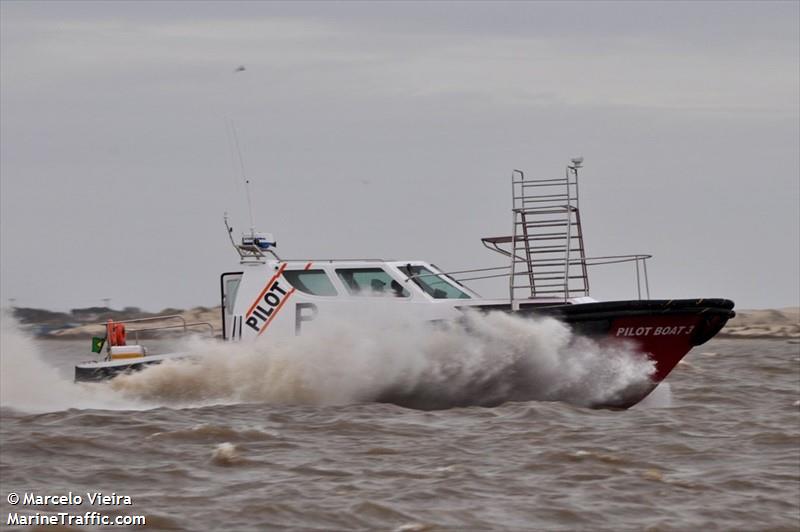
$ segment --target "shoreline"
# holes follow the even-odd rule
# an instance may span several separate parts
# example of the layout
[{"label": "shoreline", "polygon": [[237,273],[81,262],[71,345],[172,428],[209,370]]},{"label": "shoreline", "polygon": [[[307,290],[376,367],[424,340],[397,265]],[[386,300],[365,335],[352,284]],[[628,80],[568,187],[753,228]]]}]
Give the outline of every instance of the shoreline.
[{"label": "shoreline", "polygon": [[[780,309],[738,310],[736,314],[716,336],[717,338],[734,339],[768,339],[796,341],[800,342],[800,307],[789,307]],[[88,340],[95,336],[104,336],[104,327],[98,323],[102,320],[99,315],[94,317],[88,322],[81,323],[77,320],[70,320],[74,325],[66,326],[58,322],[41,323],[23,319],[18,315],[25,311],[37,309],[22,309],[17,314],[18,321],[38,339],[44,340],[73,339]],[[188,324],[201,322],[211,324],[215,338],[221,334],[220,307],[195,307],[197,308],[182,310],[174,309]],[[107,314],[114,314],[116,319],[134,319],[141,316],[136,314],[126,315],[108,309]],[[175,337],[175,333],[158,335],[162,338]],[[165,322],[155,321],[150,324],[154,326],[165,324]],[[158,317],[152,314],[147,317]]]},{"label": "shoreline", "polygon": [[728,322],[716,337],[722,338],[747,339],[773,339],[800,340],[800,307],[786,307],[788,308],[751,310],[745,309],[736,311],[736,316]]}]

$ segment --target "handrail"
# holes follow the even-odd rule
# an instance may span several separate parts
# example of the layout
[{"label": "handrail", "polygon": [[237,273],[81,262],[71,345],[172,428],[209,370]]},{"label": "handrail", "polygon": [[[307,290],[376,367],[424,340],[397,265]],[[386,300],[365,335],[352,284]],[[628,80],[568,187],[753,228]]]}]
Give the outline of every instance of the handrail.
[{"label": "handrail", "polygon": [[[636,267],[637,293],[638,299],[642,300],[642,275],[644,282],[645,295],[649,299],[650,295],[646,261],[654,256],[648,254],[636,254],[632,255],[615,255],[592,257],[587,257],[583,259],[571,259],[568,264],[575,265],[598,266],[602,265],[626,263],[634,262]],[[512,272],[510,266],[503,266],[450,271],[446,272],[419,274],[408,276],[409,280],[414,278],[450,276],[455,281],[462,282],[495,278],[501,278],[527,275],[527,271],[519,272]],[[564,264],[563,259],[534,259],[537,265]],[[502,273],[461,278],[452,277],[456,275],[496,271],[506,270]],[[639,263],[643,264],[640,271]]]},{"label": "handrail", "polygon": [[190,323],[185,323],[181,325],[172,325],[156,327],[152,327],[141,329],[133,329],[128,332],[134,333],[136,343],[139,344],[139,332],[148,332],[162,330],[181,328],[183,329],[184,333],[188,333],[188,328],[193,327],[208,327],[210,335],[212,337],[214,333],[214,329],[212,324],[208,322],[194,322]]},{"label": "handrail", "polygon": [[[634,255],[616,255],[610,256],[588,257],[585,260],[588,265],[595,265],[610,264],[628,262],[632,262],[636,260],[645,260],[654,257],[648,254],[636,254]],[[499,267],[478,268],[474,269],[450,271],[446,272],[423,274],[417,274],[409,276],[409,278],[429,276],[454,275],[464,273],[470,273],[497,270],[507,270],[509,266],[497,266]],[[563,263],[562,259],[535,259],[540,263]],[[619,259],[617,260],[609,260],[604,262],[590,263],[591,260]],[[570,260],[570,264],[579,264],[583,261],[579,259]],[[522,273],[527,274],[527,272]]]},{"label": "handrail", "polygon": [[[185,327],[186,323],[185,318],[179,314],[174,314],[170,315],[155,316],[143,318],[138,318],[122,320],[114,320],[114,323],[135,323],[149,321],[156,321],[170,319],[180,319]],[[106,326],[106,323],[102,323],[98,325]]]},{"label": "handrail", "polygon": [[[134,334],[136,344],[139,344],[139,333],[171,329],[182,329],[184,334],[188,334],[188,329],[194,327],[207,327],[212,338],[214,334],[214,328],[212,324],[208,322],[195,322],[187,323],[185,318],[181,315],[177,314],[172,315],[152,316],[152,317],[128,319],[124,320],[109,320],[116,324],[124,324],[148,322],[154,322],[168,320],[180,320],[181,324],[171,325],[163,325],[154,327],[150,327],[131,329],[127,332]],[[108,327],[108,322],[97,324],[104,327]],[[110,354],[111,342],[106,345]]]}]

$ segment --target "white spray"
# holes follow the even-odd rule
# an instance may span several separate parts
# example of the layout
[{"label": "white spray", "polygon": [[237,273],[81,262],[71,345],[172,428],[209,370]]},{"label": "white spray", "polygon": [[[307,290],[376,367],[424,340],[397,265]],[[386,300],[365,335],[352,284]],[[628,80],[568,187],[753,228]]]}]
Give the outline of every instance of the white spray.
[{"label": "white spray", "polygon": [[103,409],[137,409],[145,406],[124,398],[113,392],[107,385],[91,384],[77,384],[66,378],[53,366],[49,364],[42,358],[36,343],[30,335],[23,331],[7,309],[0,311],[0,407],[17,409],[29,412],[42,412],[59,411],[73,408],[86,409],[90,408]]},{"label": "white spray", "polygon": [[644,356],[619,346],[602,346],[590,340],[573,335],[567,326],[551,318],[534,320],[501,313],[483,314],[469,313],[461,323],[431,324],[374,319],[331,323],[314,334],[284,341],[247,344],[194,343],[189,350],[198,357],[191,361],[173,361],[112,380],[112,388],[129,397],[183,404],[230,402],[260,402],[294,404],[344,404],[358,402],[386,401],[417,408],[443,408],[472,405],[495,405],[506,401],[557,400],[583,405],[606,404],[620,399],[624,393],[649,388],[654,364]]},{"label": "white spray", "polygon": [[417,408],[443,408],[472,405],[495,405],[508,401],[557,400],[582,405],[611,403],[633,389],[648,387],[654,364],[648,359],[623,347],[604,346],[572,334],[567,326],[553,319],[534,320],[501,313],[467,314],[462,322],[436,325],[375,318],[330,323],[312,335],[278,341],[235,344],[196,339],[185,346],[194,358],[168,362],[100,384],[74,383],[40,358],[33,340],[22,332],[11,317],[3,313],[0,358],[0,406],[30,411],[51,411],[71,408],[140,409],[164,405],[188,407],[210,404],[249,402],[325,405],[386,401]]}]

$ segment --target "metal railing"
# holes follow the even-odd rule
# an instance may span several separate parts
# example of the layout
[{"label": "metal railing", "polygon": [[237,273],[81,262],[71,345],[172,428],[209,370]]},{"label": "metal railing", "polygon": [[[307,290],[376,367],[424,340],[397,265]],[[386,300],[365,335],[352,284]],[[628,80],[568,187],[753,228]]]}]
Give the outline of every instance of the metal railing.
[{"label": "metal railing", "polygon": [[[134,334],[135,345],[140,343],[139,333],[167,330],[181,329],[184,334],[189,334],[191,329],[204,328],[208,327],[209,337],[214,337],[214,329],[212,324],[208,322],[193,322],[187,323],[185,319],[182,315],[174,314],[176,315],[166,315],[124,320],[112,320],[114,324],[125,324],[150,322],[154,322],[170,320],[178,320],[182,323],[174,325],[164,325],[153,327],[138,328],[126,330],[126,334]],[[107,351],[110,353],[111,342],[107,342]],[[99,324],[105,328],[108,326],[108,322]]]},{"label": "metal railing", "polygon": [[[588,267],[626,263],[634,263],[637,292],[637,297],[640,301],[644,292],[646,300],[650,298],[649,280],[647,269],[647,260],[653,257],[648,254],[636,254],[632,255],[618,255],[591,257],[570,260],[570,265],[580,265]],[[511,278],[511,276],[528,276],[528,271],[517,271],[512,273],[510,265],[502,266],[451,271],[445,272],[420,274],[409,276],[409,279],[424,277],[448,277],[457,283],[496,278]],[[533,259],[539,266],[556,265],[563,265],[563,259]],[[462,277],[460,275],[500,271],[503,273],[492,273],[484,275]],[[570,290],[572,292],[584,292],[583,288]],[[522,300],[550,299],[533,297],[524,299]]]}]

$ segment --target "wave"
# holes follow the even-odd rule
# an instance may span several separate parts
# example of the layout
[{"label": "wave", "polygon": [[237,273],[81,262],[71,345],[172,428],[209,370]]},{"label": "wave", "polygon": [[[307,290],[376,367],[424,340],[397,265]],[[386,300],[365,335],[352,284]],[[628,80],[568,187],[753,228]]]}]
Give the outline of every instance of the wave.
[{"label": "wave", "polygon": [[67,410],[71,408],[84,409],[138,409],[147,407],[121,396],[105,385],[98,384],[76,383],[66,378],[53,366],[44,360],[32,336],[23,330],[7,309],[3,309],[0,313],[0,407],[11,408],[28,412],[46,412]]},{"label": "wave", "polygon": [[250,403],[333,405],[372,402],[389,402],[413,408],[436,409],[463,406],[491,406],[510,401],[563,401],[579,405],[611,404],[630,391],[648,388],[654,368],[652,361],[622,344],[607,345],[573,334],[568,326],[551,318],[536,319],[500,313],[466,313],[461,321],[435,324],[406,321],[390,316],[374,316],[322,324],[312,335],[261,342],[226,343],[214,340],[192,339],[184,347],[189,358],[167,361],[134,374],[122,375],[106,383],[73,383],[42,359],[35,341],[25,333],[6,311],[2,315],[2,347],[0,359],[0,405],[27,411],[57,411],[71,408],[140,409],[163,406],[190,407],[213,404]]},{"label": "wave", "polygon": [[534,319],[499,313],[467,313],[461,321],[449,323],[414,323],[376,317],[332,323],[312,335],[270,342],[233,344],[195,340],[188,346],[193,358],[166,362],[135,374],[118,376],[109,387],[128,398],[165,404],[195,405],[199,404],[251,402],[328,405],[368,402],[390,402],[414,408],[431,409],[476,405],[490,406],[509,401],[564,401],[580,405],[611,404],[633,389],[649,388],[654,363],[624,345],[604,345],[573,334],[567,325],[550,318]]}]

